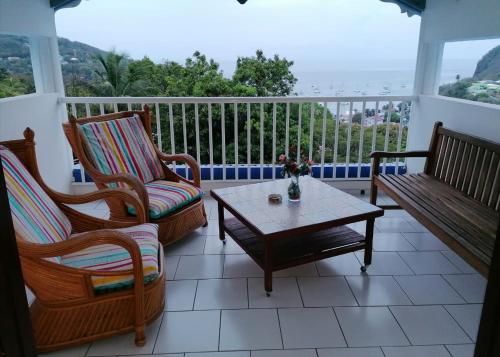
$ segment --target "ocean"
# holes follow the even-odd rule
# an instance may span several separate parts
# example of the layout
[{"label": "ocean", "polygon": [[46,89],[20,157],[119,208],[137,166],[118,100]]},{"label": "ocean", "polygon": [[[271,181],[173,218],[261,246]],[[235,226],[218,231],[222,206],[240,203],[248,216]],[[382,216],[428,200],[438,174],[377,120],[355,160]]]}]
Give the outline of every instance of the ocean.
[{"label": "ocean", "polygon": [[[411,95],[413,91],[415,64],[415,60],[400,60],[384,61],[380,60],[366,61],[303,61],[297,60],[291,70],[298,80],[294,88],[294,93],[299,96],[353,96],[402,95]],[[457,74],[462,78],[473,76],[477,61],[473,59],[444,59],[442,68],[440,84],[455,82]],[[234,64],[222,61],[221,68],[226,75],[231,75],[234,70]]]}]

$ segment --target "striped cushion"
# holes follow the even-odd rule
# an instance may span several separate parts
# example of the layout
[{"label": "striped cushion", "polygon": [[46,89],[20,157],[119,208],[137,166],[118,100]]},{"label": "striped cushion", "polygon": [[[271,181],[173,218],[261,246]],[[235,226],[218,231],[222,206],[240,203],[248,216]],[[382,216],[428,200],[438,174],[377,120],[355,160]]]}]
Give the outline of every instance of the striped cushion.
[{"label": "striped cushion", "polygon": [[[28,241],[33,243],[46,244],[58,242],[65,240],[71,233],[72,227],[69,220],[39,185],[17,157],[17,156],[5,147],[0,146],[0,154],[2,161],[3,169],[5,176],[8,196],[14,227],[16,234]],[[55,262],[60,262],[60,257],[56,257],[46,259]]]},{"label": "striped cushion", "polygon": [[[83,143],[95,167],[104,174],[109,175],[120,173],[128,173],[138,178],[144,183],[163,178],[164,173],[159,159],[138,115],[136,114],[132,117],[84,124],[79,127],[82,135]],[[120,182],[119,186],[126,186]]]},{"label": "striped cushion", "polygon": [[[169,214],[203,196],[203,192],[200,189],[192,185],[182,182],[174,182],[162,180],[158,180],[145,184],[149,199],[149,214],[151,218],[156,219],[163,217]],[[129,205],[128,210],[130,214],[135,214],[135,209]]]},{"label": "striped cushion", "polygon": [[[62,263],[70,267],[88,269],[102,271],[116,271],[132,269],[132,261],[129,254],[124,248],[113,245],[99,245],[82,250],[62,257]],[[142,225],[116,230],[126,233],[138,243],[142,257],[144,276],[144,283],[152,282],[159,274],[158,254],[159,248],[158,237],[158,227],[154,224],[142,224]],[[92,282],[95,292],[106,292],[113,290],[129,287],[133,285],[134,281],[133,275],[123,275],[119,276],[92,276]]]}]

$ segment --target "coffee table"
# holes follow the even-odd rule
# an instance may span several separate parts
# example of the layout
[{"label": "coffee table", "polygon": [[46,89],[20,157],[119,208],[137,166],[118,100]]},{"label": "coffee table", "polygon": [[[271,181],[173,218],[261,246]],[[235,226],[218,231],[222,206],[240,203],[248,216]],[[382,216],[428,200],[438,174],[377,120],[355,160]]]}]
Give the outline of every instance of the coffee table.
[{"label": "coffee table", "polygon": [[[364,264],[360,269],[365,272],[372,259],[374,219],[383,215],[382,209],[357,198],[309,176],[300,177],[302,196],[300,202],[290,202],[287,198],[287,188],[290,180],[285,179],[211,190],[211,196],[218,202],[219,236],[224,244],[226,232],[264,271],[265,289],[268,296],[272,289],[272,272],[318,260],[346,253],[364,249]],[[362,221],[366,221],[366,232],[364,236],[345,225]],[[269,202],[267,196],[272,193],[280,193],[283,197],[283,202],[278,204]],[[225,209],[232,215],[225,218],[224,213]]]}]

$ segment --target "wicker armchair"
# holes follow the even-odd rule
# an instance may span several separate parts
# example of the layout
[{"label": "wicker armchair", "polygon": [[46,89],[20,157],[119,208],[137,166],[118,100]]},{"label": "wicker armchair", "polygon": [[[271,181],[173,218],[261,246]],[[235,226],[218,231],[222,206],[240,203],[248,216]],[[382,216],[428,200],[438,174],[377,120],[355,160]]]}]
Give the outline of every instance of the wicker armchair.
[{"label": "wicker armchair", "polygon": [[[36,298],[30,308],[37,350],[43,352],[69,347],[102,338],[134,331],[136,345],[145,345],[145,325],[160,317],[164,309],[165,283],[162,246],[158,241],[156,225],[146,223],[146,214],[142,203],[133,192],[122,188],[108,189],[77,196],[64,194],[53,191],[42,181],[37,165],[33,131],[25,129],[24,140],[0,142],[0,154],[6,179],[8,193],[25,283],[32,291]],[[137,215],[121,221],[106,220],[84,214],[68,206],[110,198],[135,206]],[[111,258],[111,253],[119,258]]]},{"label": "wicker armchair", "polygon": [[[143,111],[128,111],[77,119],[72,116],[68,122],[63,124],[64,131],[80,163],[100,190],[113,186],[128,187],[135,191],[144,206],[148,211],[148,221],[159,225],[159,239],[165,245],[175,242],[199,227],[208,225],[200,187],[200,170],[196,161],[192,156],[185,154],[168,155],[163,153],[154,145],[151,130],[151,119],[149,110],[146,105]],[[106,200],[110,210],[110,217],[115,220],[128,220],[136,212],[130,207],[112,197]],[[166,165],[173,161],[186,163],[191,170],[193,180],[186,179],[174,172]]]}]

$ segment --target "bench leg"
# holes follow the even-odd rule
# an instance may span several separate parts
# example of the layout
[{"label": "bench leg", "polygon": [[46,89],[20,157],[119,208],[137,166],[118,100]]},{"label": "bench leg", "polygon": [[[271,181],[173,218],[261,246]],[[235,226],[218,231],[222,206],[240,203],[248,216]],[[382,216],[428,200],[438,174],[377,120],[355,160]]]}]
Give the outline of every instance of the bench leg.
[{"label": "bench leg", "polygon": [[372,262],[373,239],[374,224],[375,220],[373,217],[372,219],[368,219],[366,223],[366,230],[365,237],[366,243],[364,257],[364,265],[361,269],[362,271],[366,271],[366,266],[370,265]]},{"label": "bench leg", "polygon": [[377,187],[373,182],[373,178],[372,180],[370,192],[370,202],[372,205],[376,205],[377,201],[378,188]]},{"label": "bench leg", "polygon": [[272,271],[273,273],[272,264],[272,249],[271,245],[273,245],[267,239],[264,246],[265,251],[264,262],[264,282],[265,286],[266,296],[269,297],[271,292],[272,292]]}]

